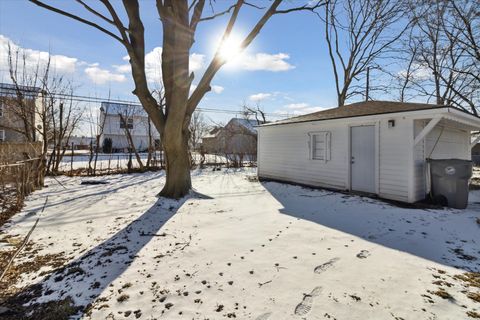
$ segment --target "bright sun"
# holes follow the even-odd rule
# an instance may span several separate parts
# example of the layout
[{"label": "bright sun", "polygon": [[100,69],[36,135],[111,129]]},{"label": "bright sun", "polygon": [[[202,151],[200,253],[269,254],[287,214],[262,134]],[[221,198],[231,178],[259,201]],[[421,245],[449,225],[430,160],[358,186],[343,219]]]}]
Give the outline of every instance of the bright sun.
[{"label": "bright sun", "polygon": [[238,35],[232,34],[224,41],[224,42],[219,49],[219,55],[223,60],[230,61],[237,57],[240,54],[241,50],[241,44],[242,40]]}]

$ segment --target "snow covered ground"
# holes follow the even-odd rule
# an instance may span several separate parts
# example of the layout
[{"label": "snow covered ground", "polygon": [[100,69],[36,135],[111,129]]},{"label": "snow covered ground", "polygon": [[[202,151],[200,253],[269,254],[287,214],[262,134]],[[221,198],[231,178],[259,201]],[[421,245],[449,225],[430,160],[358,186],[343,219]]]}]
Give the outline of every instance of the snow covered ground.
[{"label": "snow covered ground", "polygon": [[[98,319],[219,319],[229,318],[262,320],[295,319],[468,319],[480,314],[480,276],[467,271],[480,271],[480,206],[480,191],[471,191],[468,210],[402,208],[375,199],[272,182],[255,182],[253,170],[193,171],[193,184],[197,193],[182,201],[168,201],[155,197],[164,182],[163,172],[88,178],[60,177],[46,180],[49,187],[31,194],[24,210],[2,229],[3,250],[13,250],[13,244],[20,242],[38,217],[39,222],[31,237],[31,244],[16,261],[17,269],[23,270],[21,265],[39,257],[62,257],[67,263],[49,276],[47,267],[23,273],[16,286],[21,289],[17,297],[34,292],[35,300],[23,299],[31,305],[71,297],[76,305],[87,307],[75,318]],[[100,185],[80,185],[85,180],[107,182]],[[30,290],[32,284],[42,284],[41,290]],[[41,211],[48,195],[45,211]]]}]

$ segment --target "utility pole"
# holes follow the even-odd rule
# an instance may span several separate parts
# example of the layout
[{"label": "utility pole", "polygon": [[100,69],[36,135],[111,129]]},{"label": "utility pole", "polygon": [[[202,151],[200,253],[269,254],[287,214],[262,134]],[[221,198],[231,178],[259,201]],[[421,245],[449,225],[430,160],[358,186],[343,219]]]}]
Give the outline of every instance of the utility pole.
[{"label": "utility pole", "polygon": [[365,101],[368,101],[369,99],[369,85],[370,71],[370,67],[367,67],[366,84],[366,90],[365,97]]}]

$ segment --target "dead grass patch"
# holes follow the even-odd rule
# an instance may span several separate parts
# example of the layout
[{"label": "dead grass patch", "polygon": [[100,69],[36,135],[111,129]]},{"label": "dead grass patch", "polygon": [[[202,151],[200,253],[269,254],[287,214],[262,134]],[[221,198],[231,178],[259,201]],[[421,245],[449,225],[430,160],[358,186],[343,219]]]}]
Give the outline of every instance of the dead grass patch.
[{"label": "dead grass patch", "polygon": [[476,177],[473,177],[470,182],[470,190],[480,190],[480,178]]},{"label": "dead grass patch", "polygon": [[[36,255],[27,261],[19,263],[13,262],[4,277],[0,283],[0,301],[15,294],[21,290],[15,286],[18,282],[23,274],[31,274],[36,272],[42,268],[47,267],[53,270],[62,266],[67,260],[62,253],[56,254]],[[7,252],[0,252],[0,270],[3,270],[16,250],[12,250]],[[43,272],[38,276],[42,276],[50,272]],[[33,253],[26,253],[30,256]]]},{"label": "dead grass patch", "polygon": [[467,316],[472,317],[470,318],[480,319],[480,313],[478,313],[474,311],[468,311],[466,312]]},{"label": "dead grass patch", "polygon": [[452,277],[455,279],[462,281],[466,286],[471,287],[475,287],[480,288],[480,273],[478,272],[466,272],[466,273],[455,275]]},{"label": "dead grass patch", "polygon": [[451,294],[444,290],[445,289],[440,288],[439,290],[435,291],[427,291],[430,293],[438,296],[442,298],[442,299],[455,300]]},{"label": "dead grass patch", "polygon": [[129,299],[130,298],[128,294],[124,294],[120,295],[117,299],[118,302],[123,302]]},{"label": "dead grass patch", "polygon": [[72,299],[69,297],[65,299],[57,301],[53,301],[41,304],[33,304],[29,306],[23,306],[32,297],[28,294],[23,294],[15,296],[0,305],[8,310],[0,316],[1,318],[7,320],[42,320],[46,319],[53,320],[66,320],[82,309],[75,306]]},{"label": "dead grass patch", "polygon": [[479,303],[480,303],[480,293],[477,292],[473,293],[475,292],[471,292],[467,294],[467,297]]}]

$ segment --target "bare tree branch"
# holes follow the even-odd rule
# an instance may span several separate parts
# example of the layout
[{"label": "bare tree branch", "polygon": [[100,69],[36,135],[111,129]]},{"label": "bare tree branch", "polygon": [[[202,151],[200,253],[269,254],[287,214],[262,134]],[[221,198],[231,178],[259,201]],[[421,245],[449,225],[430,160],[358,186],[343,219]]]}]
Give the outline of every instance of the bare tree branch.
[{"label": "bare tree branch", "polygon": [[108,35],[123,44],[123,40],[119,37],[110,31],[93,22],[90,21],[68,12],[46,4],[38,0],[27,0],[29,1],[36,5],[70,18],[78,21],[84,24],[91,26]]}]

